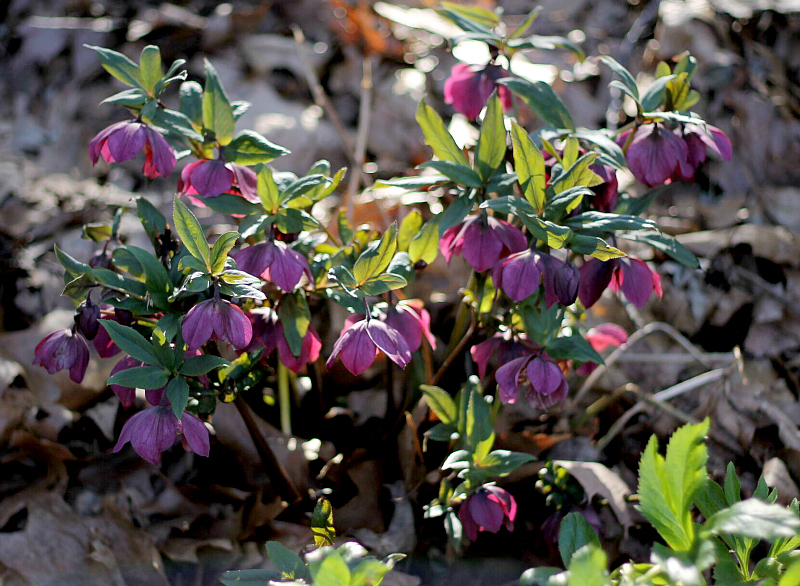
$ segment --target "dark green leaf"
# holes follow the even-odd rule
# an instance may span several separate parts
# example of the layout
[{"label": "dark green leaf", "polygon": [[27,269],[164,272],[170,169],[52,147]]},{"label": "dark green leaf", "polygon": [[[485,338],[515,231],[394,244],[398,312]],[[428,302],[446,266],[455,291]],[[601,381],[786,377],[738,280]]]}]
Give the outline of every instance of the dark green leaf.
[{"label": "dark green leaf", "polygon": [[173,412],[178,419],[181,418],[189,399],[189,387],[185,379],[181,376],[177,376],[169,381],[166,387],[166,395],[171,405]]},{"label": "dark green leaf", "polygon": [[136,88],[132,88],[117,93],[103,100],[100,104],[114,104],[134,108],[143,106],[149,98],[143,90]]},{"label": "dark green leaf", "polygon": [[620,214],[595,211],[588,211],[567,219],[564,223],[576,230],[587,232],[612,233],[622,230],[653,230],[657,229],[657,224],[651,220],[648,220],[640,217]]},{"label": "dark green leaf", "polygon": [[199,127],[202,126],[203,114],[202,110],[203,96],[203,90],[201,85],[194,81],[188,81],[181,84],[179,93],[180,95],[179,109],[191,122]]},{"label": "dark green leaf", "polygon": [[180,371],[183,374],[187,376],[199,376],[204,375],[212,370],[229,364],[227,360],[218,356],[203,354],[205,355],[187,357]]},{"label": "dark green leaf", "polygon": [[145,276],[145,284],[149,292],[156,294],[169,294],[172,290],[172,283],[165,267],[150,253],[140,248],[130,245],[125,247],[136,259],[143,269]]},{"label": "dark green leaf", "polygon": [[236,134],[238,135],[226,146],[224,150],[226,160],[241,165],[253,165],[257,163],[267,163],[281,156],[288,154],[289,150],[273,143],[257,132],[250,130],[244,130]]},{"label": "dark green leaf", "polygon": [[376,296],[389,291],[405,287],[408,283],[407,279],[400,275],[396,274],[385,273],[371,278],[362,285],[360,289],[365,295]]},{"label": "dark green leaf", "polygon": [[432,168],[446,176],[457,184],[475,188],[480,187],[483,183],[480,176],[475,171],[469,167],[456,162],[441,160],[431,161],[419,165],[419,168]]},{"label": "dark green leaf", "polygon": [[174,199],[173,217],[175,228],[179,235],[183,244],[191,255],[203,262],[209,271],[211,267],[211,262],[210,249],[203,230],[197,219],[194,215],[180,200],[177,195]]},{"label": "dark green leaf", "polygon": [[311,314],[304,293],[300,291],[294,293],[284,295],[278,308],[278,313],[283,329],[285,339],[293,355],[297,357],[301,354],[303,340],[307,332],[310,322]]},{"label": "dark green leaf", "polygon": [[[168,373],[163,367],[149,366],[143,366],[123,370],[113,375],[107,380],[109,385],[115,384],[123,387],[132,388],[139,388],[147,390],[159,389],[165,386],[168,380]],[[110,320],[101,320],[104,322]]]},{"label": "dark green leaf", "polygon": [[651,246],[665,253],[675,260],[688,267],[694,269],[699,268],[699,261],[695,255],[675,238],[660,232],[636,232],[632,233],[625,233],[618,235],[622,238],[633,241],[642,242]]},{"label": "dark green leaf", "polygon": [[538,118],[556,128],[566,128],[574,131],[574,123],[569,112],[559,97],[548,84],[542,81],[533,82],[519,78],[512,78],[508,77],[497,81],[519,96],[525,101]]},{"label": "dark green leaf", "polygon": [[126,56],[116,51],[97,46],[86,45],[85,46],[97,52],[103,67],[106,71],[121,82],[131,86],[138,87],[142,89],[146,89],[142,84],[140,71],[138,66]]},{"label": "dark green leaf", "polygon": [[155,111],[152,117],[152,122],[154,125],[189,139],[201,142],[203,139],[202,135],[193,128],[191,120],[181,112],[159,107]]},{"label": "dark green leaf", "polygon": [[564,566],[568,567],[574,553],[583,546],[591,544],[599,548],[601,547],[599,539],[594,530],[583,515],[578,512],[573,512],[566,515],[561,522],[558,537],[558,547]]},{"label": "dark green leaf", "polygon": [[474,197],[471,193],[470,195],[462,195],[455,198],[443,212],[437,216],[438,220],[438,230],[440,236],[448,229],[461,223],[469,213],[473,206],[474,201]]},{"label": "dark green leaf", "polygon": [[571,359],[580,362],[593,362],[599,364],[603,364],[603,358],[596,352],[588,341],[579,334],[573,334],[575,335],[556,338],[547,344],[546,349],[549,356],[556,359]]},{"label": "dark green leaf", "polygon": [[656,109],[662,102],[666,89],[667,84],[676,77],[673,75],[657,78],[641,98],[641,105],[644,111],[651,111]]},{"label": "dark green leaf", "polygon": [[249,570],[239,570],[227,571],[218,579],[226,586],[265,586],[273,581],[277,582],[282,580],[282,573],[271,570],[255,569]]},{"label": "dark green leaf", "polygon": [[91,279],[94,279],[94,271],[89,265],[78,261],[68,254],[60,249],[57,244],[54,244],[54,250],[57,258],[60,263],[65,269],[68,274],[75,278],[85,275]]},{"label": "dark green leaf", "polygon": [[305,564],[299,556],[277,541],[268,541],[266,544],[267,553],[270,560],[281,573],[285,579],[304,578],[307,572]]},{"label": "dark green leaf", "polygon": [[639,94],[637,85],[635,80],[631,73],[623,66],[610,56],[601,56],[600,60],[608,66],[614,73],[618,75],[621,80],[623,85],[627,90],[629,94],[633,97],[635,101],[639,102]]},{"label": "dark green leaf", "polygon": [[138,332],[132,328],[119,324],[112,320],[100,320],[101,325],[105,328],[114,343],[124,352],[136,359],[150,365],[158,365],[159,361],[153,349],[152,344],[148,341]]}]

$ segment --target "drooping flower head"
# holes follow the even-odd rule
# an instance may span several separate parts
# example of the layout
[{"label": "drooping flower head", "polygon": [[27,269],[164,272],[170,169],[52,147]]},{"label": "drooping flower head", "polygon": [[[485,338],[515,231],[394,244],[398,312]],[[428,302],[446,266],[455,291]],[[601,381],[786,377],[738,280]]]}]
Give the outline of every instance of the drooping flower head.
[{"label": "drooping flower head", "polygon": [[306,258],[299,252],[290,248],[283,241],[270,241],[250,246],[232,255],[239,269],[252,275],[273,282],[285,292],[292,292],[296,288],[304,274],[312,285],[314,280]]},{"label": "drooping flower head", "polygon": [[101,155],[107,162],[122,162],[132,159],[139,151],[144,150],[145,156],[143,171],[146,177],[152,178],[169,175],[172,171],[176,163],[176,158],[172,148],[163,136],[152,128],[138,121],[129,120],[116,123],[106,128],[96,135],[90,143],[89,150],[93,165],[97,163]]},{"label": "drooping flower head", "polygon": [[430,330],[430,316],[420,300],[403,300],[386,309],[384,322],[399,332],[405,340],[411,352],[415,352],[421,347],[423,335],[431,348],[435,350],[436,342]]},{"label": "drooping flower head", "polygon": [[[110,387],[119,399],[124,408],[130,408],[135,403],[135,388],[126,387],[116,384],[111,384]],[[132,368],[144,366],[144,363],[130,356],[123,356],[111,370],[110,377],[120,372]]]},{"label": "drooping flower head", "polygon": [[451,104],[456,111],[465,115],[468,119],[473,120],[478,116],[492,94],[496,88],[504,110],[509,111],[513,106],[513,99],[508,89],[498,83],[496,81],[509,75],[501,68],[491,64],[482,67],[460,63],[451,67],[451,75],[444,83],[444,96],[446,104]]},{"label": "drooping flower head", "polygon": [[[259,201],[257,190],[257,177],[254,171],[247,167],[219,159],[202,159],[187,165],[181,172],[181,178],[178,184],[178,192],[189,196],[214,197],[227,193],[241,194],[247,200],[255,203]],[[196,198],[192,198],[194,202],[203,205],[201,201]],[[232,189],[238,188],[238,193]]]},{"label": "drooping flower head", "polygon": [[343,330],[336,342],[325,367],[330,368],[335,362],[337,358],[341,358],[343,364],[353,375],[358,375],[366,371],[374,361],[380,351],[396,364],[403,369],[410,362],[412,357],[408,345],[400,332],[385,323],[373,318],[365,318],[350,325]]},{"label": "drooping flower head", "polygon": [[691,180],[700,165],[706,158],[706,149],[709,148],[725,161],[730,161],[732,156],[732,147],[730,139],[721,129],[711,125],[706,125],[707,133],[699,126],[692,124],[686,124],[683,129],[683,138],[687,147],[687,153],[686,164],[678,167],[678,174],[685,180]]},{"label": "drooping flower head", "polygon": [[513,531],[517,509],[517,505],[513,496],[502,488],[495,486],[483,486],[467,498],[460,506],[458,516],[467,537],[472,541],[476,540],[479,532],[485,531],[496,534],[503,526],[509,531]]},{"label": "drooping flower head", "polygon": [[615,168],[598,163],[590,165],[590,169],[602,179],[603,183],[590,188],[595,194],[591,201],[592,207],[597,210],[603,212],[612,213],[616,206],[618,198],[618,182]]},{"label": "drooping flower head", "polygon": [[51,333],[39,342],[35,349],[35,357],[32,364],[43,366],[51,375],[60,370],[69,369],[70,378],[74,383],[79,383],[83,380],[89,361],[89,346],[83,335],[73,329],[62,329]]},{"label": "drooping flower head", "polygon": [[101,311],[99,305],[93,303],[89,297],[78,309],[76,320],[76,324],[79,331],[89,340],[93,340],[97,335],[100,327],[99,320]]},{"label": "drooping flower head", "polygon": [[558,301],[563,305],[570,305],[575,301],[578,289],[579,275],[574,266],[534,248],[525,250],[511,255],[495,265],[492,274],[494,286],[503,290],[509,298],[516,302],[520,302],[534,293],[543,282],[544,285],[545,301],[548,308]]},{"label": "drooping flower head", "polygon": [[[96,335],[92,341],[94,346],[100,357],[105,358],[112,357],[121,351],[114,343],[104,327],[99,327]],[[115,308],[113,315],[100,316],[100,320],[108,319],[124,325],[130,325],[133,320],[133,314],[129,311]],[[105,309],[110,306],[105,306],[100,309]]]},{"label": "drooping flower head", "polygon": [[252,326],[249,319],[239,307],[223,299],[214,298],[199,303],[193,307],[183,319],[182,328],[182,334],[189,350],[197,350],[211,339],[225,340],[237,349],[243,349],[250,344],[252,337]]},{"label": "drooping flower head", "polygon": [[[626,160],[631,171],[638,180],[650,187],[662,184],[669,180],[680,168],[685,173],[693,175],[688,164],[688,148],[686,142],[679,136],[660,124],[649,124],[639,127],[627,148]],[[629,130],[619,136],[617,140],[620,145],[625,145],[632,130]]]},{"label": "drooping flower head", "polygon": [[496,373],[496,378],[500,397],[503,403],[515,403],[520,396],[526,398],[532,407],[540,409],[547,409],[563,401],[568,393],[568,384],[559,366],[543,353],[529,354],[510,361],[499,367]]},{"label": "drooping flower head", "polygon": [[279,321],[277,329],[277,346],[279,358],[282,364],[291,370],[296,373],[303,369],[309,363],[313,363],[318,359],[322,345],[321,339],[318,333],[310,324],[302,342],[301,351],[299,356],[294,356],[285,338],[283,327]]},{"label": "drooping flower head", "polygon": [[440,250],[448,264],[453,254],[463,254],[468,263],[478,272],[482,272],[492,267],[502,258],[510,254],[524,250],[528,245],[527,240],[521,231],[505,221],[481,214],[467,217],[462,223],[447,229],[442,236],[439,243]]},{"label": "drooping flower head", "polygon": [[477,364],[480,378],[485,378],[491,358],[496,354],[498,364],[504,364],[514,359],[525,355],[531,353],[531,348],[528,341],[521,337],[515,338],[511,337],[510,332],[498,332],[490,338],[471,347],[470,354],[473,359]]},{"label": "drooping flower head", "polygon": [[654,291],[660,298],[663,294],[660,276],[649,268],[646,263],[638,259],[630,257],[624,257],[603,262],[597,259],[591,259],[580,268],[580,280],[579,297],[583,305],[587,308],[591,307],[600,297],[605,289],[610,286],[613,291],[617,292],[621,291],[630,302],[641,309]]}]

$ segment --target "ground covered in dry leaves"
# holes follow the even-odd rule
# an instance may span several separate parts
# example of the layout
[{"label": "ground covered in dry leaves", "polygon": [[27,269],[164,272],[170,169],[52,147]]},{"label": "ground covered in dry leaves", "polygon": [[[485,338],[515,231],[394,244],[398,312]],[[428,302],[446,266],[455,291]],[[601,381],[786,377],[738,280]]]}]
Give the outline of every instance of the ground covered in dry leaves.
[{"label": "ground covered in dry leaves", "polygon": [[[263,542],[272,538],[297,551],[309,542],[312,501],[286,509],[276,497],[240,416],[232,405],[220,405],[213,417],[215,434],[208,460],[173,449],[157,469],[130,452],[110,453],[126,415],[104,383],[114,362],[93,360],[81,386],[31,365],[34,347],[46,333],[71,323],[70,301],[58,298],[63,282],[52,244],[85,261],[94,245],[80,236],[83,223],[108,220],[114,206],[131,205],[133,191],[160,205],[170,203],[177,174],[156,184],[142,184],[135,165],[91,168],[86,145],[117,111],[97,103],[118,88],[83,43],[108,46],[134,56],[147,43],[159,44],[166,60],[186,56],[190,73],[201,73],[204,53],[213,61],[232,97],[254,103],[242,122],[294,152],[275,166],[303,174],[317,158],[352,167],[365,58],[372,68],[371,119],[366,131],[367,182],[406,173],[426,155],[413,115],[423,94],[443,112],[442,83],[453,62],[440,36],[411,28],[433,18],[424,4],[297,0],[224,4],[198,0],[172,3],[70,0],[14,0],[1,8],[0,157],[0,583],[12,585],[213,585],[225,569],[267,567]],[[357,383],[336,369],[325,377],[325,405],[300,400],[293,413],[294,437],[279,433],[277,408],[251,397],[255,419],[298,487],[315,494],[330,488],[339,536],[357,539],[381,555],[399,551],[411,554],[384,583],[409,586],[421,583],[473,585],[513,582],[525,568],[558,560],[540,528],[552,511],[534,487],[543,461],[570,460],[569,468],[601,517],[607,550],[636,558],[645,555],[654,534],[624,497],[634,488],[638,458],[650,433],[667,434],[680,422],[712,417],[709,472],[719,479],[728,460],[736,463],[746,492],[751,492],[761,469],[786,502],[800,493],[800,199],[800,4],[787,0],[630,0],[546,0],[535,32],[565,35],[582,28],[587,55],[610,54],[635,72],[652,72],[657,61],[688,50],[698,58],[702,115],[732,137],[733,163],[707,162],[695,183],[666,188],[652,209],[653,218],[700,257],[703,271],[691,271],[665,258],[652,258],[662,275],[665,295],[639,312],[609,296],[594,308],[591,320],[619,322],[636,339],[587,380],[574,380],[566,409],[542,417],[525,406],[505,407],[497,430],[500,447],[533,453],[541,462],[525,466],[504,482],[520,504],[516,532],[478,541],[458,561],[448,558],[441,521],[422,519],[422,506],[436,494],[441,456],[433,446],[422,455],[419,442],[428,426],[423,405],[403,418],[398,395],[389,405],[380,368]],[[578,66],[559,53],[528,53],[561,94],[580,126],[597,127],[606,117],[608,71],[591,62]],[[431,300],[434,334],[446,343],[464,266],[447,267],[440,257],[415,284],[418,296]],[[377,190],[357,196],[347,187],[356,222],[388,223],[426,202],[426,195]],[[474,368],[466,353],[443,380],[453,391]],[[342,316],[319,315],[328,353]],[[320,81],[330,102],[316,105],[308,84],[309,68]],[[144,238],[133,215],[125,215],[122,230],[133,244]],[[530,2],[502,1],[508,15],[528,12]],[[307,40],[300,52],[289,25],[300,24]],[[456,115],[450,128],[469,139],[469,126]]]}]

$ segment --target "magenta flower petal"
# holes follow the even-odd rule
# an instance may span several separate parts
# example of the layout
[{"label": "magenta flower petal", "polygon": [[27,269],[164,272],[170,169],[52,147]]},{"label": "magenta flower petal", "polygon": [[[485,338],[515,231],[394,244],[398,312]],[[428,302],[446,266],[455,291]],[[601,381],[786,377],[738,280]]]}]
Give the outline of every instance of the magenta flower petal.
[{"label": "magenta flower petal", "polygon": [[464,234],[463,253],[464,257],[476,272],[482,272],[492,267],[500,257],[503,249],[503,243],[489,227],[480,222],[474,222],[469,225]]},{"label": "magenta flower petal", "polygon": [[366,371],[373,362],[377,354],[378,350],[367,332],[367,323],[364,319],[341,333],[326,364],[326,368],[331,368],[337,357],[341,358],[343,364],[352,374],[359,375]]},{"label": "magenta flower petal", "polygon": [[184,318],[182,324],[182,336],[190,351],[198,349],[211,339],[214,332],[214,317],[215,312],[214,299],[201,302],[192,307]]},{"label": "magenta flower petal", "polygon": [[408,346],[402,335],[396,330],[385,323],[372,318],[367,324],[366,330],[369,337],[378,349],[382,351],[389,359],[402,368],[405,368],[411,360],[412,356]]},{"label": "magenta flower petal", "polygon": [[277,347],[278,341],[283,335],[279,325],[277,313],[270,308],[264,307],[251,310],[247,315],[251,322],[252,330],[252,337],[250,345],[245,349],[249,352],[258,348],[263,348],[265,356],[270,355]]},{"label": "magenta flower petal", "polygon": [[312,284],[313,280],[306,258],[297,251],[289,248],[282,242],[275,242],[275,254],[272,262],[269,267],[269,279],[285,292],[291,292],[296,288],[304,273]]},{"label": "magenta flower petal", "polygon": [[198,417],[191,413],[184,411],[180,421],[180,427],[182,438],[182,443],[185,450],[192,452],[200,456],[208,457],[210,450],[210,439],[208,430],[203,423]]},{"label": "magenta flower petal", "polygon": [[473,519],[469,511],[467,504],[468,501],[464,501],[459,508],[458,515],[459,520],[460,520],[465,534],[470,541],[476,541],[480,528],[476,522]]},{"label": "magenta flower petal", "polygon": [[412,306],[409,302],[402,301],[394,306],[388,308],[386,312],[385,323],[399,332],[406,342],[411,352],[414,352],[419,349],[422,343],[423,334],[433,349],[437,348],[435,341],[430,331],[430,317],[427,311],[420,305],[419,309]]},{"label": "magenta flower petal", "polygon": [[45,368],[50,375],[58,371],[68,369],[70,374],[70,378],[74,383],[79,383],[83,380],[89,359],[89,349],[85,338],[80,334],[70,329],[64,329],[53,332],[40,341],[35,350],[34,365],[39,365]]},{"label": "magenta flower petal", "polygon": [[114,448],[113,452],[119,452],[127,442],[130,442],[135,451],[144,459],[156,465],[160,462],[162,452],[170,448],[175,443],[179,429],[179,423],[170,406],[157,406],[148,408],[132,416],[124,425],[117,443]]},{"label": "magenta flower petal", "polygon": [[516,501],[508,492],[501,488],[494,486],[485,486],[479,488],[463,502],[459,510],[458,515],[467,536],[472,541],[476,541],[478,532],[485,531],[497,533],[503,525],[510,531],[513,530],[517,509]]},{"label": "magenta flower petal", "polygon": [[517,401],[520,384],[520,376],[531,357],[524,356],[512,360],[504,364],[498,368],[495,375],[501,399],[503,403],[513,403]]},{"label": "magenta flower petal", "polygon": [[538,357],[531,360],[527,366],[527,371],[528,379],[536,393],[545,395],[549,395],[557,390],[564,378],[563,374],[558,366],[554,362]]},{"label": "magenta flower petal", "polygon": [[480,528],[491,533],[497,533],[502,526],[505,515],[503,506],[490,493],[480,490],[466,502],[471,517]]},{"label": "magenta flower petal", "polygon": [[[109,385],[115,394],[116,394],[124,408],[129,408],[134,404],[135,398],[135,389],[121,386],[116,384]],[[130,356],[123,356],[111,370],[110,377],[120,372],[131,368],[143,366],[144,363]]]},{"label": "magenta flower petal", "polygon": [[108,149],[116,162],[123,162],[131,159],[140,151],[144,148],[147,138],[142,123],[130,122],[113,131],[108,137],[107,142]]},{"label": "magenta flower petal", "polygon": [[657,124],[649,124],[639,128],[628,147],[626,158],[630,170],[638,180],[650,187],[662,184],[672,177],[681,163],[685,163],[688,153],[688,148],[683,139],[672,132]]},{"label": "magenta flower petal", "polygon": [[217,320],[214,327],[216,338],[227,341],[236,349],[242,349],[248,346],[252,338],[252,326],[249,320],[240,307],[223,300],[215,300],[217,304]]},{"label": "magenta flower petal", "polygon": [[641,260],[628,257],[619,260],[620,270],[616,271],[614,279],[610,283],[613,290],[617,291],[621,290],[627,299],[639,308],[643,307],[646,302],[654,290],[654,284],[653,271]]},{"label": "magenta flower petal", "polygon": [[495,336],[471,347],[470,354],[475,362],[477,363],[480,378],[485,378],[490,358],[497,348],[502,342],[502,338]]},{"label": "magenta flower petal", "polygon": [[233,164],[229,164],[235,176],[236,183],[244,198],[253,203],[257,203],[260,201],[257,190],[257,174],[251,169],[241,165]]},{"label": "magenta flower petal", "polygon": [[493,217],[488,217],[487,222],[489,227],[504,246],[503,256],[522,251],[529,247],[527,239],[521,231],[504,220],[499,220]]},{"label": "magenta flower petal", "polygon": [[169,143],[160,133],[149,127],[144,128],[147,141],[145,148],[146,153],[144,173],[148,178],[155,178],[159,176],[163,177],[169,175],[174,169],[176,162],[176,158],[173,150]]},{"label": "magenta flower petal", "polygon": [[285,339],[282,326],[279,323],[278,330],[279,335],[276,342],[281,363],[291,370],[296,373],[305,368],[308,363],[313,363],[318,359],[322,345],[321,339],[315,329],[310,324],[302,343],[300,356],[294,356]]},{"label": "magenta flower petal", "polygon": [[586,338],[596,352],[600,353],[611,347],[618,347],[627,342],[628,337],[627,333],[623,328],[616,324],[610,323],[605,323],[590,329],[586,334]]},{"label": "magenta flower petal", "polygon": [[257,277],[261,277],[271,265],[277,255],[277,248],[273,242],[266,242],[249,246],[232,255],[237,265],[238,269]]},{"label": "magenta flower petal", "polygon": [[[95,337],[92,341],[95,348],[101,358],[107,358],[112,357],[120,352],[120,350],[113,342],[104,327],[101,325]],[[110,317],[104,317],[100,319],[114,319]]]},{"label": "magenta flower petal", "polygon": [[562,402],[567,396],[569,387],[566,379],[562,378],[562,381],[558,388],[551,394],[542,394],[537,392],[531,387],[527,395],[528,402],[532,407],[544,410],[548,409],[553,406]]},{"label": "magenta flower petal", "polygon": [[469,65],[460,63],[452,67],[450,77],[445,81],[444,90],[445,103],[451,104],[456,111],[465,115],[468,119],[473,120],[477,117],[492,93],[494,84],[490,80],[484,79],[479,68]]},{"label": "magenta flower petal", "polygon": [[184,180],[200,195],[204,197],[215,197],[227,191],[231,188],[234,178],[234,173],[226,165],[222,160],[202,160],[188,172],[188,181]]},{"label": "magenta flower petal", "polygon": [[[113,124],[102,130],[90,141],[89,150],[90,155],[93,165],[97,163],[107,142],[108,138],[111,134],[129,124],[129,121],[122,121],[117,123]],[[107,162],[111,162],[107,158]]]},{"label": "magenta flower petal", "polygon": [[440,238],[439,245],[440,251],[448,264],[453,254],[458,254],[461,252],[464,240],[464,235],[466,231],[473,222],[477,220],[477,216],[470,216],[465,221],[458,225],[452,227],[445,231]]},{"label": "magenta flower petal", "polygon": [[617,264],[614,259],[605,262],[592,258],[580,268],[580,273],[579,298],[584,307],[588,308],[595,304],[610,283]]},{"label": "magenta flower petal", "polygon": [[511,255],[495,266],[493,273],[494,286],[502,289],[511,300],[519,302],[533,294],[540,286],[542,275],[539,265],[538,254],[530,250],[526,250]]}]

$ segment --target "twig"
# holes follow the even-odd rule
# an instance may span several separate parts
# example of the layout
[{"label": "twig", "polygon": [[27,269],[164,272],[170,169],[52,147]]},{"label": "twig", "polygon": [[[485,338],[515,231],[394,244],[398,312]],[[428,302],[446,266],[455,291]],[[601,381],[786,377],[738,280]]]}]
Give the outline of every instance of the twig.
[{"label": "twig", "polygon": [[[371,116],[373,90],[373,78],[372,73],[375,56],[370,55],[363,59],[363,71],[361,85],[358,126],[354,151],[354,158],[359,169],[363,169],[366,159],[367,139],[368,139]],[[352,220],[353,200],[360,183],[363,179],[369,177],[364,173],[353,173],[350,177],[346,194],[347,198],[344,204],[346,208],[348,219]],[[363,186],[368,187],[371,183],[367,180]]]},{"label": "twig", "polygon": [[286,366],[278,359],[278,387],[281,430],[284,434],[291,435],[291,409],[292,395],[288,370]]},{"label": "twig", "polygon": [[282,464],[277,458],[259,429],[248,406],[240,393],[235,396],[234,403],[242,418],[257,450],[268,478],[276,485],[277,491],[290,505],[301,501],[302,497],[289,476]]},{"label": "twig", "polygon": [[453,361],[467,343],[476,329],[477,321],[475,318],[474,313],[470,312],[471,322],[466,332],[446,358],[434,377],[430,384],[436,385],[445,373]]}]

